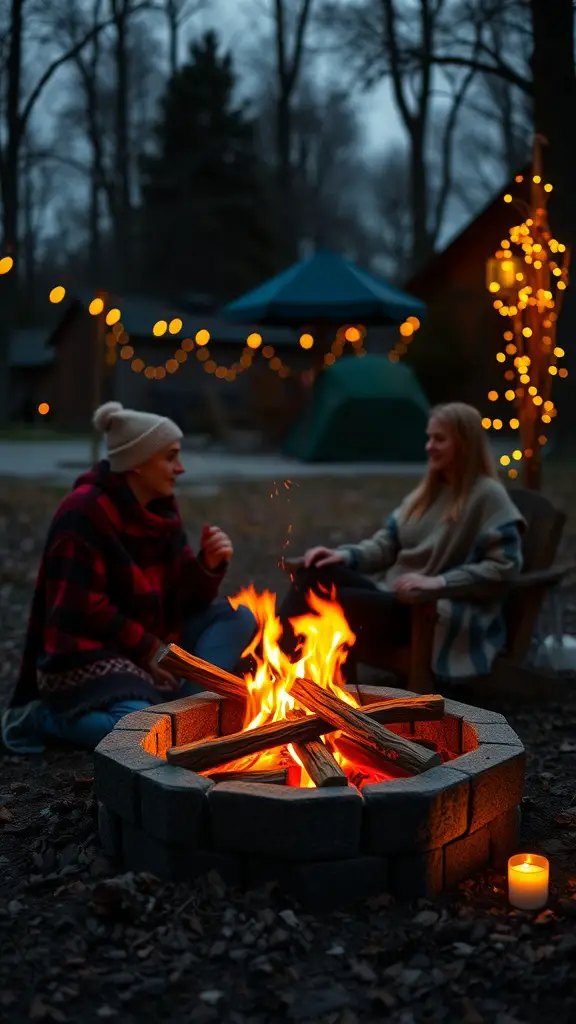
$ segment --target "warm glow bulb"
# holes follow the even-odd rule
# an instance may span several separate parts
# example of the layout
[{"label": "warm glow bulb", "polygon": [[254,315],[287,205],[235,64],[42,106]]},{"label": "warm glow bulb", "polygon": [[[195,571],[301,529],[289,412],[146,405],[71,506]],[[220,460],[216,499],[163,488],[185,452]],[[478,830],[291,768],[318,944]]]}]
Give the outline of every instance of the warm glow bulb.
[{"label": "warm glow bulb", "polygon": [[500,289],[500,285],[498,282],[494,281],[490,283],[489,287],[489,291],[493,293],[497,293]]},{"label": "warm glow bulb", "polygon": [[527,327],[523,328],[522,333],[524,337],[529,338],[531,337],[533,333],[531,328]]},{"label": "warm glow bulb", "polygon": [[0,275],[4,275],[10,272],[14,264],[14,259],[10,256],[6,256],[0,259]]},{"label": "warm glow bulb", "polygon": [[414,332],[414,328],[412,324],[405,322],[400,325],[399,330],[400,334],[404,337],[411,337]]},{"label": "warm glow bulb", "polygon": [[521,460],[523,456],[523,454],[521,450],[514,450],[512,453],[512,458],[517,461]]},{"label": "warm glow bulb", "polygon": [[306,350],[312,348],[314,340],[312,335],[308,333],[303,333],[299,339],[299,343],[302,349]]},{"label": "warm glow bulb", "polygon": [[502,466],[509,466],[511,461],[509,456],[507,455],[502,455],[500,458],[500,462]]},{"label": "warm glow bulb", "polygon": [[491,390],[488,394],[488,399],[491,401],[497,401],[498,399],[498,394],[495,390]]},{"label": "warm glow bulb", "polygon": [[490,418],[484,417],[481,422],[483,428],[487,430],[491,428],[492,422]]},{"label": "warm glow bulb", "polygon": [[47,415],[50,411],[50,406],[47,402],[43,402],[38,405],[37,410],[40,415],[43,416]]},{"label": "warm glow bulb", "polygon": [[61,302],[64,298],[66,294],[66,289],[62,286],[56,286],[50,291],[49,296],[49,301],[53,304],[57,304]]},{"label": "warm glow bulb", "polygon": [[169,333],[174,335],[178,333],[182,330],[183,324],[182,320],[179,318],[174,318],[169,322],[168,329]]},{"label": "warm glow bulb", "polygon": [[499,430],[503,428],[503,423],[501,419],[497,418],[493,420],[493,427],[495,430]]},{"label": "warm glow bulb", "polygon": [[496,360],[501,363],[505,362],[506,361],[506,357],[505,353],[499,351],[496,355]]},{"label": "warm glow bulb", "polygon": [[111,308],[108,312],[106,316],[106,323],[108,326],[112,326],[119,322],[121,318],[121,311],[117,308]]},{"label": "warm glow bulb", "polygon": [[163,336],[166,332],[168,326],[166,320],[159,320],[154,324],[153,329],[153,335],[157,337]]},{"label": "warm glow bulb", "polygon": [[513,198],[511,194],[508,193],[504,195],[503,199],[505,203],[511,203]]},{"label": "warm glow bulb", "polygon": [[[360,332],[357,327],[351,326],[346,329],[345,334],[346,341],[351,343],[355,343],[359,341],[361,337]],[[301,347],[306,347],[305,345]]]},{"label": "warm glow bulb", "polygon": [[196,333],[195,338],[196,343],[201,346],[204,346],[208,344],[210,340],[210,335],[209,331],[205,329],[201,329]]},{"label": "warm glow bulb", "polygon": [[260,347],[262,343],[262,338],[260,334],[256,333],[251,333],[246,340],[247,346],[252,349],[256,349]]},{"label": "warm glow bulb", "polygon": [[88,311],[91,315],[95,316],[101,314],[104,308],[104,301],[99,297],[95,297],[90,303],[88,307]]},{"label": "warm glow bulb", "polygon": [[512,430],[516,430],[519,428],[520,424],[518,419],[517,418],[513,418],[509,421],[509,425]]}]

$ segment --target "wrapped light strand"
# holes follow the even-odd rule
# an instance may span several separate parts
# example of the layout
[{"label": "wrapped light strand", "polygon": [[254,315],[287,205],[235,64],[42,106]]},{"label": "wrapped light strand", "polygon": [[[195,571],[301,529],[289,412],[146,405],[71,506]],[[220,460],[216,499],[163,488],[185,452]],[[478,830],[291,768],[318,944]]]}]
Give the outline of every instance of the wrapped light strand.
[{"label": "wrapped light strand", "polygon": [[[552,186],[544,182],[540,170],[539,140],[535,146],[534,168],[530,184],[531,202],[515,201],[509,193],[503,197],[505,202],[515,202],[524,219],[509,230],[509,237],[502,240],[492,259],[487,262],[487,289],[494,296],[493,307],[506,322],[501,350],[496,353],[496,360],[502,368],[505,384],[501,391],[492,390],[487,394],[490,402],[506,403],[508,408],[501,418],[484,417],[483,426],[488,430],[500,430],[506,421],[512,430],[519,431],[520,442],[511,452],[500,457],[500,463],[512,480],[518,476],[516,465],[524,464],[524,475],[529,486],[539,486],[540,454],[548,439],[546,429],[558,414],[551,393],[554,378],[567,378],[569,372],[561,363],[566,352],[556,343],[556,330],[563,297],[569,282],[570,250],[553,236],[549,227],[546,205]],[[520,182],[524,179],[520,174],[515,181]]]}]

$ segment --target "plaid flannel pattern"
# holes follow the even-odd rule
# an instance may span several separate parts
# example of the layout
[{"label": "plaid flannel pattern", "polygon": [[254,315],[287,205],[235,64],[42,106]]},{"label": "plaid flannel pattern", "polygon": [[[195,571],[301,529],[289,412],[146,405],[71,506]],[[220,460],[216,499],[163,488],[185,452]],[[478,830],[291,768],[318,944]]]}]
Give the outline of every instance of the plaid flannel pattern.
[{"label": "plaid flannel pattern", "polygon": [[32,606],[16,702],[22,704],[25,691],[28,700],[33,698],[31,679],[39,675],[65,675],[104,658],[127,657],[136,664],[142,664],[158,642],[177,640],[186,616],[210,603],[217,595],[223,573],[210,573],[188,545],[176,503],[172,499],[145,510],[139,505],[122,478],[110,473],[105,462],[81,479],[75,489],[62,502],[51,525],[39,573]]}]

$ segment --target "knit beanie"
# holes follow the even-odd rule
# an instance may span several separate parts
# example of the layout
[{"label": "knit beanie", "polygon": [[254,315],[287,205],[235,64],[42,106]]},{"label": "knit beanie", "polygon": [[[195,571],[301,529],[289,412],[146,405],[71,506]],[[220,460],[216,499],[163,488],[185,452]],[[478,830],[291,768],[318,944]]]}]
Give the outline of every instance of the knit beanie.
[{"label": "knit beanie", "polygon": [[112,472],[121,473],[129,471],[141,465],[157,452],[180,440],[183,435],[181,430],[171,419],[151,413],[125,409],[119,402],[111,401],[100,406],[93,415],[93,424],[98,431],[105,436],[109,461]]}]

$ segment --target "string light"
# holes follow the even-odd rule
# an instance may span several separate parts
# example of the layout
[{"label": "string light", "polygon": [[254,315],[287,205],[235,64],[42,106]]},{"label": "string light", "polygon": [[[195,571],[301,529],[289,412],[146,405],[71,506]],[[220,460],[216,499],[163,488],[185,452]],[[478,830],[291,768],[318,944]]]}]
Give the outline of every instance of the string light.
[{"label": "string light", "polygon": [[50,407],[49,403],[45,402],[41,402],[37,408],[38,413],[42,416],[46,416],[50,411]]},{"label": "string light", "polygon": [[49,301],[53,304],[57,304],[61,302],[64,298],[66,294],[66,289],[62,286],[56,286],[50,291],[49,296]]},{"label": "string light", "polygon": [[10,256],[6,256],[1,258],[0,259],[0,275],[5,275],[9,273],[12,269],[14,265],[14,259]]},{"label": "string light", "polygon": [[92,316],[96,316],[101,314],[104,308],[104,302],[102,298],[96,296],[90,303],[88,307],[88,311]]},{"label": "string light", "polygon": [[407,347],[413,339],[414,335],[421,328],[420,320],[415,316],[409,316],[406,320],[399,325],[400,340],[391,350],[388,355],[390,361],[396,363],[409,351]]},{"label": "string light", "polygon": [[[505,203],[514,203],[522,211],[523,221],[509,229],[509,239],[502,239],[499,248],[487,265],[487,288],[490,293],[502,293],[492,304],[499,314],[510,322],[510,327],[503,332],[504,350],[496,353],[496,360],[503,368],[505,380],[511,383],[501,396],[516,406],[517,414],[508,420],[509,428],[520,433],[524,445],[500,457],[501,467],[509,467],[512,461],[532,460],[538,447],[547,444],[547,435],[538,432],[538,424],[548,425],[558,413],[550,396],[550,388],[555,377],[565,378],[568,374],[567,367],[556,365],[565,355],[564,349],[556,344],[555,332],[563,294],[568,285],[569,251],[565,244],[552,237],[548,225],[546,207],[547,197],[552,191],[552,185],[543,182],[540,173],[531,175],[533,184],[540,187],[534,210],[523,200],[515,200],[508,192],[503,198]],[[485,430],[499,430],[502,421],[484,416],[481,423]],[[497,402],[501,395],[495,390],[490,390],[487,397],[490,402]],[[507,475],[514,480],[519,472],[510,467]],[[518,174],[515,181],[522,182],[523,176]],[[522,262],[526,269],[519,269]]]}]

